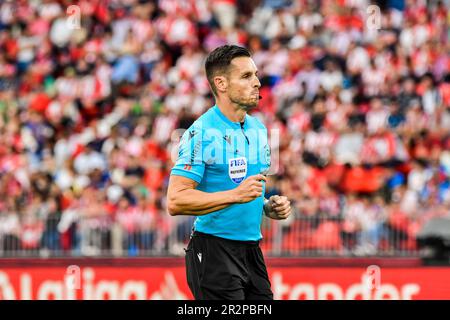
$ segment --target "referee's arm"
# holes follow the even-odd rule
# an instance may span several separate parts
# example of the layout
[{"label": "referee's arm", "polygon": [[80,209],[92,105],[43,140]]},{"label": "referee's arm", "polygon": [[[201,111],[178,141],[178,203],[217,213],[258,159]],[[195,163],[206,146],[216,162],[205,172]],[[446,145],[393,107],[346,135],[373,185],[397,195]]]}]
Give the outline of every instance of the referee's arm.
[{"label": "referee's arm", "polygon": [[170,177],[167,195],[169,214],[173,216],[178,215],[204,215],[224,208],[235,203],[243,203],[251,201],[262,196],[262,180],[266,182],[266,176],[259,174],[247,178],[236,188],[231,190],[209,193],[195,189],[198,184],[196,181],[179,175],[171,175]]}]

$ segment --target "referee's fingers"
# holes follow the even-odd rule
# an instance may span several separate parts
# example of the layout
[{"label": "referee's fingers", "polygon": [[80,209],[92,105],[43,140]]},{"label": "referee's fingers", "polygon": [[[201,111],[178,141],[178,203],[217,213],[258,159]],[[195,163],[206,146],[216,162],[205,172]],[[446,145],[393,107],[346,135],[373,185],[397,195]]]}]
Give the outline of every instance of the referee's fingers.
[{"label": "referee's fingers", "polygon": [[277,206],[274,207],[274,211],[275,210],[280,212],[289,208],[290,206],[290,202],[285,202],[284,204]]},{"label": "referee's fingers", "polygon": [[251,188],[255,190],[257,190],[262,192],[262,187],[261,182],[258,184],[256,184],[250,187]]},{"label": "referee's fingers", "polygon": [[288,210],[288,211],[281,213],[279,213],[277,214],[280,219],[286,219],[290,216],[291,212],[291,210]]},{"label": "referee's fingers", "polygon": [[264,180],[262,181],[267,181],[267,180],[266,176],[265,176],[261,174],[256,174],[258,175],[251,176],[253,177],[257,180],[259,181]]},{"label": "referee's fingers", "polygon": [[252,178],[249,182],[249,185],[252,186],[257,186],[262,188],[263,184],[261,181],[253,179]]},{"label": "referee's fingers", "polygon": [[286,218],[291,214],[292,210],[290,207],[286,209],[281,212],[277,212],[278,217],[285,219]]},{"label": "referee's fingers", "polygon": [[272,198],[273,202],[277,205],[281,205],[287,202],[287,197],[283,196],[274,195]]}]

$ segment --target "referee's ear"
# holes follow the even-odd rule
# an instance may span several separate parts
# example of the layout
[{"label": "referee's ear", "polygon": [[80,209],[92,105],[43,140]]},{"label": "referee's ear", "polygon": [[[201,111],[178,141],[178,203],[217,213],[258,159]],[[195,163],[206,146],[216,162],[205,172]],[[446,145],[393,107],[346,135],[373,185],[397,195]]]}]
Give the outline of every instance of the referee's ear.
[{"label": "referee's ear", "polygon": [[215,76],[213,80],[217,93],[219,92],[223,93],[226,92],[226,91],[228,87],[228,82],[226,77],[224,76]]}]

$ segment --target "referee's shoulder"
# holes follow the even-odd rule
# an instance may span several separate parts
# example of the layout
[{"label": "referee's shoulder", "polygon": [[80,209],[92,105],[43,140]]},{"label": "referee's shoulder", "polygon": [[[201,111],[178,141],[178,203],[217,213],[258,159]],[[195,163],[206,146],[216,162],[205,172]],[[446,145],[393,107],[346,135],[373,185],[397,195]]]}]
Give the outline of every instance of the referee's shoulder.
[{"label": "referee's shoulder", "polygon": [[214,128],[214,124],[215,122],[213,118],[213,114],[210,109],[209,109],[196,119],[187,130],[190,131],[194,130],[197,131],[205,132],[205,128],[206,129]]}]

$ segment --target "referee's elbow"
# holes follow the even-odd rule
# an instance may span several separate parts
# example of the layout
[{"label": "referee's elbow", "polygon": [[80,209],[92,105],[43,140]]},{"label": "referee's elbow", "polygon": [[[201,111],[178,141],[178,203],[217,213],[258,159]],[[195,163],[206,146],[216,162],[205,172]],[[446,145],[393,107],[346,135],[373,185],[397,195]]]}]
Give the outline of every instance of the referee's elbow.
[{"label": "referee's elbow", "polygon": [[179,208],[177,204],[176,203],[175,199],[168,197],[168,202],[167,209],[168,207],[168,212],[171,216],[175,216],[179,214]]}]

